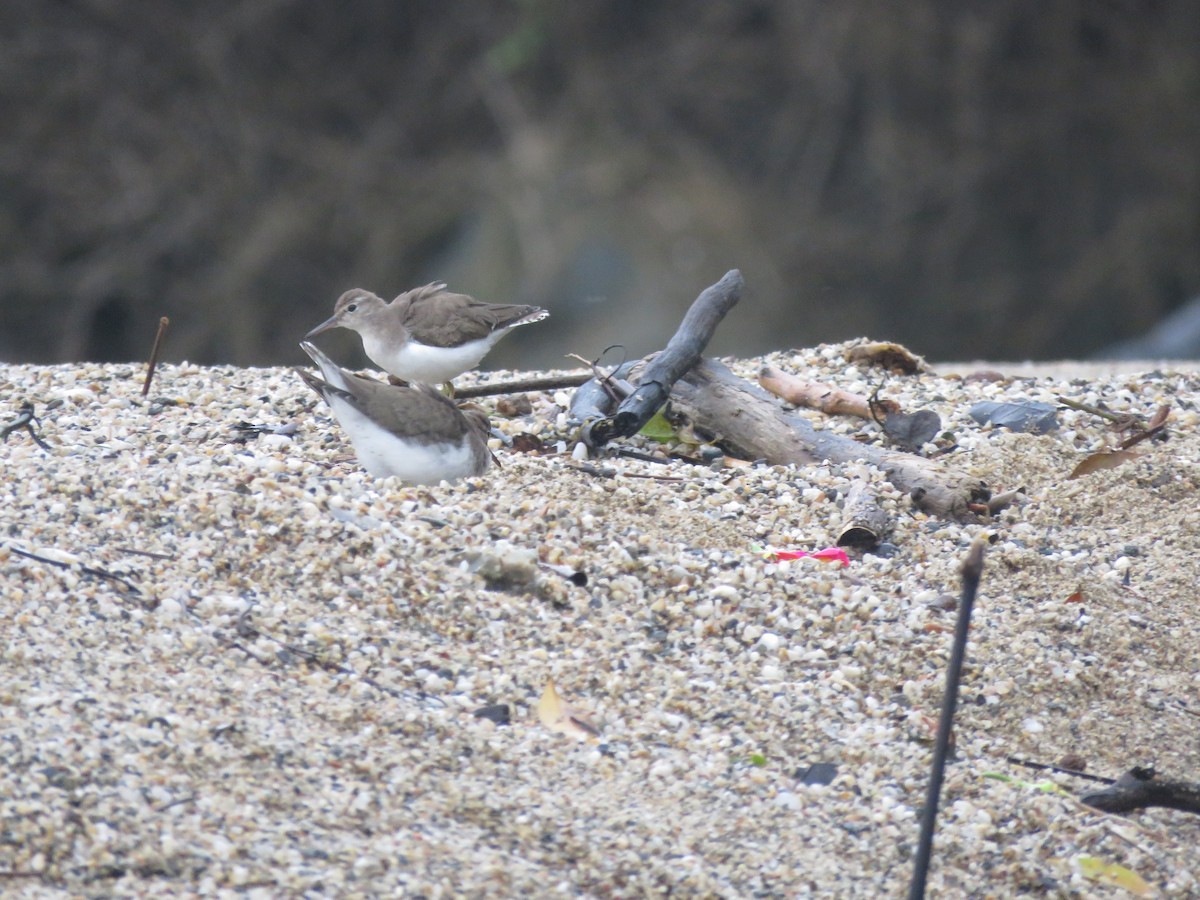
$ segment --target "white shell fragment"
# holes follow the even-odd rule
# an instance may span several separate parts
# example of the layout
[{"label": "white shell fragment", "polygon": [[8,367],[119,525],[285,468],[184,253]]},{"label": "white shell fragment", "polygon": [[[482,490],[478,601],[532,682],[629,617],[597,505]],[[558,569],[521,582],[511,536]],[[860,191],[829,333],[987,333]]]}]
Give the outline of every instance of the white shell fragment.
[{"label": "white shell fragment", "polygon": [[[1163,896],[1200,896],[1197,817],[1159,809],[1136,814],[1138,826],[1083,812],[1072,799],[1021,785],[1050,779],[1071,793],[1093,785],[1012,765],[1009,756],[1050,764],[1074,754],[1095,774],[1115,776],[1148,758],[1165,778],[1200,778],[1196,537],[1200,532],[1200,380],[1193,372],[969,380],[970,367],[888,378],[845,360],[842,344],[732,363],[750,381],[764,363],[854,392],[936,411],[957,447],[937,462],[1022,497],[979,522],[931,519],[871,465],[695,466],[671,457],[704,458],[693,443],[622,442],[659,463],[602,452],[580,467],[566,413],[571,391],[527,394],[533,412],[496,415],[492,399],[479,400],[502,435],[536,437],[528,454],[496,442],[501,466],[449,486],[411,487],[367,477],[328,411],[291,370],[160,364],[148,400],[140,396],[143,365],[0,366],[0,425],[32,400],[49,452],[15,430],[0,447],[0,863],[7,889],[32,895],[896,897],[906,895],[966,549],[977,535],[992,534],[974,614],[929,887],[930,896],[1102,895],[1070,862],[1091,856],[1133,869]],[[1040,435],[977,425],[968,414],[976,402],[1057,404],[1059,396],[1142,416],[1171,403],[1170,440],[1143,442],[1137,460],[1067,482],[1077,459],[1119,441],[1102,419],[1059,408],[1060,430]],[[766,559],[764,548],[815,552],[836,543],[849,485],[861,481],[891,525],[886,555],[850,553],[850,564]],[[881,441],[876,423],[793,410],[829,432]],[[837,769],[832,783],[805,784],[803,774],[818,763]],[[494,372],[462,376],[456,387],[511,377]],[[538,705],[554,682],[562,696]]]}]

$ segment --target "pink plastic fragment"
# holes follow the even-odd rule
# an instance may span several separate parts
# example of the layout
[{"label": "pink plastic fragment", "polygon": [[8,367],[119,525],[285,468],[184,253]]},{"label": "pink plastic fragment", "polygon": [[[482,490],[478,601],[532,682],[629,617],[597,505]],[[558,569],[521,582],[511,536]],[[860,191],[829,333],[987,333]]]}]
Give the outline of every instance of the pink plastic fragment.
[{"label": "pink plastic fragment", "polygon": [[839,562],[843,566],[849,566],[849,559],[845,551],[838,547],[831,547],[812,552],[791,550],[769,550],[766,555],[778,561],[789,561],[807,557],[828,562]]}]

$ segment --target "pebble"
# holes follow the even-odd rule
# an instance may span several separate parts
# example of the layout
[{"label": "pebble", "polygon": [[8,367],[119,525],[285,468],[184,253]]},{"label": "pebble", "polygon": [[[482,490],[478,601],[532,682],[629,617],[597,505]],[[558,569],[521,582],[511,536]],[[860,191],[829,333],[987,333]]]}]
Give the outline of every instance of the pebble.
[{"label": "pebble", "polygon": [[[1138,462],[1068,481],[1079,454],[1115,441],[1103,420],[1064,412],[1061,435],[1016,434],[975,426],[967,412],[979,400],[1055,402],[1059,394],[1145,415],[1165,401],[1182,415],[1200,404],[1200,379],[1186,371],[1076,383],[1056,376],[973,383],[952,376],[890,377],[846,363],[843,344],[732,363],[751,379],[764,361],[807,378],[936,410],[960,447],[938,464],[985,480],[994,492],[1025,487],[1027,498],[990,523],[937,521],[920,512],[872,465],[713,467],[604,457],[616,477],[602,479],[567,464],[580,445],[565,421],[570,391],[528,395],[529,413],[492,422],[507,437],[528,432],[555,453],[521,454],[496,441],[504,467],[456,484],[416,488],[365,476],[334,421],[291,370],[160,365],[149,402],[140,398],[141,376],[126,365],[0,366],[0,418],[33,399],[50,453],[17,432],[0,446],[0,619],[4,624],[0,771],[0,870],[23,873],[21,890],[77,894],[458,895],[902,896],[906,891],[966,547],[992,532],[973,627],[929,892],[1009,896],[1052,885],[1083,895],[1104,890],[1081,880],[1068,860],[1091,854],[1131,867],[1165,894],[1194,892],[1198,823],[1177,813],[1149,813],[1136,845],[1119,842],[1070,800],[984,777],[995,772],[1087,790],[1064,776],[1032,774],[1005,761],[1017,753],[1047,761],[1082,752],[1092,771],[1115,775],[1145,760],[1127,755],[1152,735],[1158,771],[1193,780],[1200,768],[1191,710],[1200,630],[1192,596],[1200,574],[1192,551],[1200,438],[1173,417],[1169,444],[1144,443]],[[814,551],[835,543],[849,480],[869,480],[895,521],[888,558],[851,556],[851,566],[765,562],[757,547]],[[595,742],[579,742],[542,727],[535,710],[548,681],[602,729]],[[879,430],[859,421],[798,411],[825,431],[879,441]],[[837,767],[833,785],[798,788],[792,774],[819,758]],[[235,443],[239,420],[278,429]],[[634,438],[627,445],[662,456],[660,446]],[[681,450],[720,462],[720,450]]]}]

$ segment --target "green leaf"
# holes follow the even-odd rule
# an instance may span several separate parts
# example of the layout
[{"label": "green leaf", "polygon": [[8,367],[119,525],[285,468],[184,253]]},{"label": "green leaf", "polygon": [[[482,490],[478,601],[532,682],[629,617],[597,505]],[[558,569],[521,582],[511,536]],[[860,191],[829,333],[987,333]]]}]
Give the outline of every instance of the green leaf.
[{"label": "green leaf", "polygon": [[660,443],[666,443],[676,440],[676,432],[674,428],[666,419],[660,410],[640,429],[639,434]]},{"label": "green leaf", "polygon": [[1055,783],[1050,781],[1030,783],[1030,787],[1044,793],[1055,794],[1065,796],[1072,796],[1070,793]]},{"label": "green leaf", "polygon": [[751,754],[748,759],[753,766],[760,767],[765,767],[767,763],[767,760],[765,756],[761,754]]},{"label": "green leaf", "polygon": [[984,773],[982,777],[1010,784],[1015,787],[1036,790],[1045,793],[1058,794],[1071,797],[1070,793],[1051,781],[1030,782],[1021,780],[1005,774],[992,772]]},{"label": "green leaf", "polygon": [[1152,888],[1148,883],[1133,871],[1123,866],[1093,856],[1078,856],[1074,861],[1081,875],[1090,880],[1122,888],[1136,896],[1149,896],[1152,892]]}]

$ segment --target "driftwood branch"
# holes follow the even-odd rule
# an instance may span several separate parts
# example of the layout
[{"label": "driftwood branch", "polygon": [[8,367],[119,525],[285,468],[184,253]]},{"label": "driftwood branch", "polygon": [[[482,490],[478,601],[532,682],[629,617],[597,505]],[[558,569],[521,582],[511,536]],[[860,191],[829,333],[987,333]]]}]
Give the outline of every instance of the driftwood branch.
[{"label": "driftwood branch", "polygon": [[1156,780],[1154,770],[1136,767],[1123,774],[1112,786],[1080,797],[1084,804],[1106,812],[1122,813],[1153,806],[1168,808],[1200,814],[1200,783]]},{"label": "driftwood branch", "polygon": [[[811,438],[817,433],[809,423],[787,414],[763,392],[750,383],[737,377],[721,362],[706,358],[677,383],[672,395],[673,414],[690,422],[694,427],[708,434],[735,456],[751,460],[763,459],[773,465],[812,465],[822,460],[821,448],[813,448]],[[803,428],[792,427],[798,422],[803,422]]]},{"label": "driftwood branch", "polygon": [[894,525],[890,516],[879,504],[877,494],[868,482],[857,480],[849,487],[843,506],[843,526],[836,543],[840,547],[850,547],[867,551],[876,549],[893,531]]},{"label": "driftwood branch", "polygon": [[[670,399],[674,417],[686,419],[697,431],[710,435],[731,453],[748,460],[764,459],[772,465],[805,465],[827,460],[837,463],[863,461],[882,469],[896,488],[907,492],[921,509],[943,517],[960,518],[968,514],[972,503],[985,503],[990,495],[984,482],[944,469],[938,462],[915,455],[863,444],[843,436],[817,430],[807,419],[787,414],[765,390],[735,376],[720,362],[700,356],[720,321],[739,299],[743,283],[740,272],[732,270],[717,283],[706,289],[694,302],[665,350],[646,358],[639,374],[636,366],[631,373],[637,388],[612,411],[618,400],[591,381],[577,391],[571,407],[571,419],[582,423],[581,437],[590,447],[601,447],[614,439],[635,434]],[[878,525],[886,528],[886,516]]]},{"label": "driftwood branch", "polygon": [[[871,407],[871,400],[866,397],[821,383],[808,381],[770,366],[765,366],[760,370],[759,379],[760,386],[793,406],[811,408],[832,415],[849,415],[873,421],[878,415]],[[899,405],[894,401],[885,399],[876,402],[883,413],[899,412]]]},{"label": "driftwood branch", "polygon": [[588,423],[583,430],[583,439],[593,447],[602,447],[611,440],[636,434],[666,402],[678,380],[696,364],[723,317],[739,300],[744,283],[740,272],[735,269],[728,272],[719,282],[705,289],[693,303],[666,348],[645,366],[634,393],[624,399],[613,416]]},{"label": "driftwood branch", "polygon": [[[941,428],[941,418],[931,410],[918,410],[913,413],[904,413],[897,402],[875,395],[869,398],[816,382],[809,382],[770,366],[764,366],[759,373],[759,385],[792,405],[815,409],[833,415],[852,415],[878,423],[891,444],[898,449],[913,451],[932,439]],[[899,345],[888,344],[883,346],[902,349]],[[896,352],[890,349],[888,353],[894,358]]]},{"label": "driftwood branch", "polygon": [[734,374],[718,360],[704,359],[676,383],[671,395],[672,409],[691,423],[693,427],[711,435],[734,454],[747,459],[765,459],[769,464],[804,465],[825,460],[837,463],[863,461],[884,471],[893,486],[910,494],[914,502],[925,511],[944,517],[960,518],[969,513],[969,504],[988,501],[989,491],[983,481],[946,469],[939,462],[915,455],[860,443],[844,436],[818,430],[806,419],[786,413],[767,392]]}]

